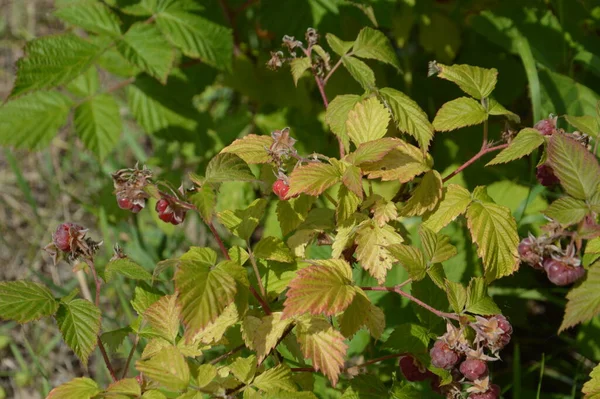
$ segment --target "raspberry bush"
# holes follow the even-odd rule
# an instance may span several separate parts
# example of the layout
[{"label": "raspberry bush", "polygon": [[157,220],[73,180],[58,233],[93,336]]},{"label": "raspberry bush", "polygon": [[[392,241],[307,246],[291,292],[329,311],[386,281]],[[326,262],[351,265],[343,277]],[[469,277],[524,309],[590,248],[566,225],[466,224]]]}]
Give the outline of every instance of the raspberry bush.
[{"label": "raspberry bush", "polygon": [[[411,98],[406,70],[404,92],[375,73],[386,68],[398,77],[409,58],[384,30],[362,25],[352,37],[308,28],[300,39],[285,33],[280,46],[259,57],[241,41],[239,33],[211,20],[212,8],[195,1],[153,1],[75,1],[57,5],[56,16],[75,28],[68,33],[31,40],[17,66],[16,83],[0,113],[16,131],[10,138],[2,131],[2,144],[18,147],[48,143],[72,113],[73,128],[87,149],[102,161],[115,149],[122,129],[119,90],[127,87],[127,108],[148,135],[163,136],[161,162],[119,164],[103,184],[112,185],[111,203],[128,215],[121,220],[134,225],[145,217],[167,232],[196,228],[206,236],[202,245],[193,245],[162,259],[150,270],[117,239],[99,236],[93,228],[65,221],[55,226],[45,250],[55,266],[86,272],[94,298],[75,289],[63,294],[42,283],[26,280],[0,282],[0,319],[33,324],[42,318],[53,318],[64,341],[86,367],[91,356],[98,355],[111,382],[84,375],[51,388],[47,398],[226,398],[433,397],[487,399],[518,396],[517,389],[494,369],[507,357],[519,366],[517,332],[501,296],[532,297],[535,292],[511,286],[523,272],[530,281],[560,287],[560,334],[600,315],[600,166],[597,155],[598,116],[579,113],[542,115],[539,94],[530,80],[533,115],[519,115],[498,101],[501,76],[495,68],[442,61],[422,62],[417,70],[430,89],[451,92],[438,107]],[[539,181],[516,210],[502,204],[496,183],[467,185],[462,175],[493,169],[510,197],[511,182],[501,178],[502,170],[525,160],[529,163],[532,180]],[[252,63],[256,75],[293,83],[298,92],[272,93],[249,129],[238,129],[236,119],[260,107],[251,76],[227,74],[243,63]],[[276,107],[292,105],[294,96],[307,96],[309,84],[318,100],[319,120],[298,129],[284,125]],[[438,167],[445,155],[434,147],[458,130],[467,130],[477,147],[453,148],[466,161]],[[220,126],[209,135],[220,144],[201,154],[200,120],[220,114]],[[221,0],[222,15],[233,28],[238,17],[252,22],[253,0],[234,7]],[[128,306],[134,320],[106,328],[103,317],[116,306]],[[202,85],[200,72],[214,75],[213,68],[227,73],[197,97],[185,89]],[[546,187],[552,202],[532,213],[527,203]],[[114,284],[131,284],[131,298],[103,298]],[[587,399],[600,393],[598,367],[582,389]],[[98,78],[106,72],[123,77],[116,85],[101,89]],[[344,73],[355,92],[330,86]],[[353,2],[355,10],[369,17],[378,8]],[[476,267],[463,276],[455,273],[471,257]],[[129,340],[131,351],[120,357],[117,350]],[[248,195],[242,206],[231,206],[240,195]],[[311,134],[312,128],[327,130],[328,137]],[[265,34],[257,22],[253,41]],[[528,55],[519,54],[530,74]],[[106,241],[114,245],[108,257]]]}]

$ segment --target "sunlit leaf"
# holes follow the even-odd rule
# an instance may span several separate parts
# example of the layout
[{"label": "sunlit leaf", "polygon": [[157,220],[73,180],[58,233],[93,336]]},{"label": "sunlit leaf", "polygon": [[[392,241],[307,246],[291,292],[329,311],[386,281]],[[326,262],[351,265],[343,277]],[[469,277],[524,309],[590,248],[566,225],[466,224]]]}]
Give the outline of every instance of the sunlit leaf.
[{"label": "sunlit leaf", "polygon": [[565,227],[580,222],[590,211],[587,205],[584,201],[567,196],[555,200],[544,212],[545,215],[554,220],[555,220]]},{"label": "sunlit leaf", "polygon": [[377,30],[365,26],[360,32],[354,44],[352,52],[355,56],[362,58],[375,59],[389,64],[400,70],[399,62],[389,41],[383,33]]},{"label": "sunlit leaf", "polygon": [[443,189],[442,199],[432,213],[425,216],[424,226],[436,232],[440,230],[466,211],[472,200],[470,192],[459,185],[451,184]]},{"label": "sunlit leaf", "polygon": [[349,137],[357,146],[363,143],[379,139],[383,137],[387,132],[387,128],[390,118],[390,114],[377,98],[372,97],[357,103],[349,113],[346,122],[346,130]]},{"label": "sunlit leaf", "polygon": [[290,189],[287,196],[292,196],[303,193],[314,196],[318,196],[328,188],[341,181],[342,175],[342,171],[337,167],[333,165],[324,163],[311,163],[307,165],[295,168],[290,176]]},{"label": "sunlit leaf", "polygon": [[48,288],[38,283],[20,280],[21,281],[4,281],[0,282],[0,318],[7,320],[14,320],[20,323],[24,323],[39,319],[44,316],[49,316],[55,314],[59,305]]},{"label": "sunlit leaf", "polygon": [[559,332],[563,331],[576,325],[590,320],[600,313],[600,291],[598,288],[600,285],[600,265],[596,264],[590,267],[587,273],[587,278],[578,286],[569,291],[567,295],[568,302],[567,303],[563,320],[559,329]]},{"label": "sunlit leaf", "polygon": [[542,134],[535,129],[529,128],[525,128],[520,131],[513,141],[510,142],[509,146],[496,155],[494,159],[486,164],[486,166],[509,162],[523,157],[524,156],[528,155],[545,142],[544,138]]},{"label": "sunlit leaf", "polygon": [[273,138],[268,135],[257,135],[251,134],[236,140],[228,146],[221,150],[222,153],[232,153],[237,155],[241,158],[248,164],[261,164],[270,162],[271,158],[268,153],[268,149],[273,143]]},{"label": "sunlit leaf", "polygon": [[190,371],[185,358],[177,348],[172,346],[167,346],[158,352],[158,353],[147,360],[138,360],[136,363],[136,368],[139,372],[144,373],[144,376],[159,383],[168,388],[174,390],[183,390],[188,386],[190,378]]},{"label": "sunlit leaf", "polygon": [[458,85],[464,92],[477,99],[487,98],[494,89],[497,82],[498,71],[494,68],[489,69],[468,65],[455,65],[449,66],[434,62],[430,63],[430,74],[435,74],[439,77],[450,81]]},{"label": "sunlit leaf", "polygon": [[356,241],[357,245],[356,256],[362,267],[366,270],[382,284],[385,280],[388,271],[392,266],[394,259],[390,254],[386,247],[392,244],[398,244],[403,241],[402,237],[389,225],[380,226],[374,221],[370,220],[362,223],[357,230]]},{"label": "sunlit leaf", "polygon": [[87,362],[89,356],[97,345],[97,337],[100,330],[101,312],[94,304],[86,300],[80,299],[75,299],[68,302],[64,302],[60,304],[56,317],[57,324],[65,342],[75,353],[80,359],[85,366]]},{"label": "sunlit leaf", "polygon": [[482,105],[472,98],[465,97],[461,97],[444,104],[438,111],[432,123],[433,126],[436,131],[449,131],[458,129],[463,127],[475,125],[482,123],[487,119],[487,114]]},{"label": "sunlit leaf", "polygon": [[47,399],[90,399],[100,393],[101,391],[96,382],[90,378],[84,377],[76,378],[66,383],[55,388],[48,394]]},{"label": "sunlit leaf", "polygon": [[480,315],[492,315],[501,313],[500,309],[497,306],[487,292],[487,285],[484,279],[480,277],[472,278],[467,289],[466,311],[472,313]]},{"label": "sunlit leaf", "polygon": [[412,194],[409,200],[404,205],[400,212],[402,215],[409,216],[422,215],[428,211],[433,210],[437,205],[442,197],[442,179],[438,172],[434,170],[426,172],[421,181]]}]

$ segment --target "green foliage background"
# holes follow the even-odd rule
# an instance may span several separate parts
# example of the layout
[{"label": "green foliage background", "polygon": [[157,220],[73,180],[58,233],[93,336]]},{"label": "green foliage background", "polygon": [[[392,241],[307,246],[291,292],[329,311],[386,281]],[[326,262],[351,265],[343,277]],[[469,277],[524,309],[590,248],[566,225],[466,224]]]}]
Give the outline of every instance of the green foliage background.
[{"label": "green foliage background", "polygon": [[[151,211],[134,216],[118,209],[112,192],[111,171],[140,162],[160,172],[158,177],[178,186],[187,172],[202,173],[210,157],[237,138],[249,133],[266,134],[289,125],[299,153],[337,154],[337,142],[324,122],[324,108],[314,81],[307,72],[295,87],[286,65],[281,71],[269,71],[265,65],[285,34],[303,40],[307,26],[319,30],[323,47],[326,32],[351,41],[365,25],[380,29],[390,38],[403,72],[385,64],[365,61],[374,70],[377,87],[394,87],[414,99],[429,114],[430,121],[443,103],[462,95],[456,86],[440,79],[427,78],[427,62],[470,64],[499,70],[495,99],[520,116],[524,127],[552,114],[596,115],[600,77],[600,2],[559,0],[487,1],[380,0],[368,2],[332,0],[189,1],[189,12],[156,17],[156,26],[139,24],[150,18],[153,1],[111,0],[105,3],[129,12],[117,14],[122,24],[93,15],[88,41],[67,36],[47,40],[68,40],[60,60],[71,66],[72,78],[51,76],[42,51],[36,61],[34,44],[28,45],[28,57],[17,65],[22,69],[7,103],[0,107],[0,143],[6,148],[0,162],[4,181],[0,201],[0,252],[7,267],[0,272],[1,280],[36,277],[65,295],[79,285],[68,270],[51,270],[39,251],[57,222],[67,219],[95,228],[90,235],[104,240],[103,260],[110,258],[112,245],[119,242],[130,257],[151,272],[158,261],[181,254],[189,245],[212,245],[207,228],[194,216],[181,229],[165,225]],[[503,361],[493,365],[494,382],[500,384],[507,398],[534,398],[541,383],[544,398],[576,398],[592,364],[600,362],[600,318],[558,335],[567,289],[553,287],[545,277],[524,266],[519,273],[496,282],[489,292],[516,328],[512,344],[503,351]],[[14,361],[1,369],[0,380],[10,394],[47,393],[51,387],[82,372],[59,365],[69,358],[52,359],[49,352],[64,352],[53,325],[24,327],[4,323],[0,330],[11,342],[1,350]],[[540,212],[558,195],[537,184],[533,158],[484,169],[492,154],[451,181],[471,190],[485,183],[493,200],[512,209],[521,237],[537,232],[544,219]],[[481,126],[452,133],[437,133],[430,148],[437,170],[449,172],[479,151]],[[443,264],[449,279],[465,283],[482,272],[465,226],[453,224],[445,229],[460,255]],[[127,304],[135,285],[119,276],[120,282],[105,290],[106,301],[116,305],[103,318],[104,331],[112,330],[118,321],[134,319]],[[411,305],[394,295],[375,293],[370,297],[386,311],[387,332],[415,318]],[[217,210],[243,208],[262,194],[251,183],[223,183]],[[77,0],[61,0],[45,11],[43,23],[58,32],[82,33],[64,9]],[[338,95],[363,93],[362,87],[341,67],[329,81],[325,92],[330,100]],[[161,42],[182,43],[169,23],[176,19],[211,38],[208,42],[175,48]],[[378,356],[367,334],[358,333],[350,344],[349,354],[356,362]],[[272,200],[265,213],[263,234],[281,236]],[[37,32],[18,29],[5,23],[6,37],[18,46]],[[37,72],[42,64],[47,86],[32,87],[24,71]],[[375,368],[381,381],[393,379],[394,363],[388,362]],[[318,376],[315,388],[319,397],[337,397]],[[389,272],[387,284],[400,283],[407,277],[400,267]],[[131,62],[145,43],[150,49],[137,65],[146,65],[147,75]],[[393,195],[397,186],[385,183],[374,187],[384,197]],[[499,139],[504,121],[490,124],[490,139]],[[34,90],[59,84],[67,87],[69,94]],[[126,39],[111,47],[108,42],[137,23]],[[326,258],[330,249],[316,246],[309,249],[312,256]],[[418,244],[417,222],[408,221],[408,235]],[[110,47],[97,59],[88,48],[93,45]],[[89,369],[102,381],[104,369],[96,362]],[[82,45],[81,57],[75,60],[66,57]],[[375,283],[367,274],[357,277],[364,284]],[[125,357],[130,349],[127,342],[117,351]],[[69,116],[69,106],[85,103]],[[428,286],[414,286],[413,291],[428,292]],[[32,116],[44,112],[44,125]],[[424,297],[432,305],[444,299]],[[9,5],[11,12],[22,5],[15,1]],[[90,112],[96,124],[89,127]],[[130,54],[129,63],[120,54]]]}]

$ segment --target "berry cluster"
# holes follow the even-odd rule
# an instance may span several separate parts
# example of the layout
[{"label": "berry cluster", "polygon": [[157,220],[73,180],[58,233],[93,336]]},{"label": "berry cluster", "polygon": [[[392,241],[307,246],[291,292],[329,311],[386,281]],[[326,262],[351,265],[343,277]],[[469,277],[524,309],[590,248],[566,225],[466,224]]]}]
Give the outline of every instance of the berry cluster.
[{"label": "berry cluster", "polygon": [[563,286],[571,284],[582,278],[586,272],[585,268],[581,264],[581,259],[577,256],[575,245],[569,244],[565,251],[560,248],[560,242],[557,242],[560,236],[552,235],[544,235],[537,237],[530,234],[527,238],[523,239],[519,244],[518,251],[522,262],[526,263],[536,269],[545,271],[549,280],[554,284],[559,286]]},{"label": "berry cluster", "polygon": [[57,227],[52,237],[52,242],[44,247],[44,250],[51,255],[55,265],[64,254],[68,261],[73,261],[79,257],[92,258],[95,253],[103,242],[96,242],[86,236],[88,230],[82,226],[72,223],[63,223]]},{"label": "berry cluster", "polygon": [[116,172],[112,176],[118,205],[121,209],[128,210],[134,213],[138,213],[145,207],[146,201],[149,197],[148,193],[143,189],[148,185],[152,175],[151,171],[145,168],[139,169],[136,167],[132,169],[122,169]]}]

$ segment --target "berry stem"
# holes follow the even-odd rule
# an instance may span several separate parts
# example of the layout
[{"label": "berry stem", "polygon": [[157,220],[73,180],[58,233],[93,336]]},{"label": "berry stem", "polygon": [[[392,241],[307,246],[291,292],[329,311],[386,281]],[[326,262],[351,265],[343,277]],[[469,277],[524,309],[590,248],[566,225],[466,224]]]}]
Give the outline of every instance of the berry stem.
[{"label": "berry stem", "polygon": [[504,149],[508,147],[508,144],[496,145],[498,146],[489,147],[486,145],[476,154],[470,159],[463,164],[447,176],[443,178],[443,182],[446,182],[456,175],[460,173],[465,169],[476,161],[484,155],[491,152]]},{"label": "berry stem", "polygon": [[394,292],[404,297],[435,314],[439,317],[452,319],[460,321],[459,315],[452,313],[444,312],[440,311],[425,303],[419,299],[405,292],[401,289],[405,282],[401,284],[393,287],[382,287],[378,286],[372,287],[359,287],[365,291],[383,291]]}]

